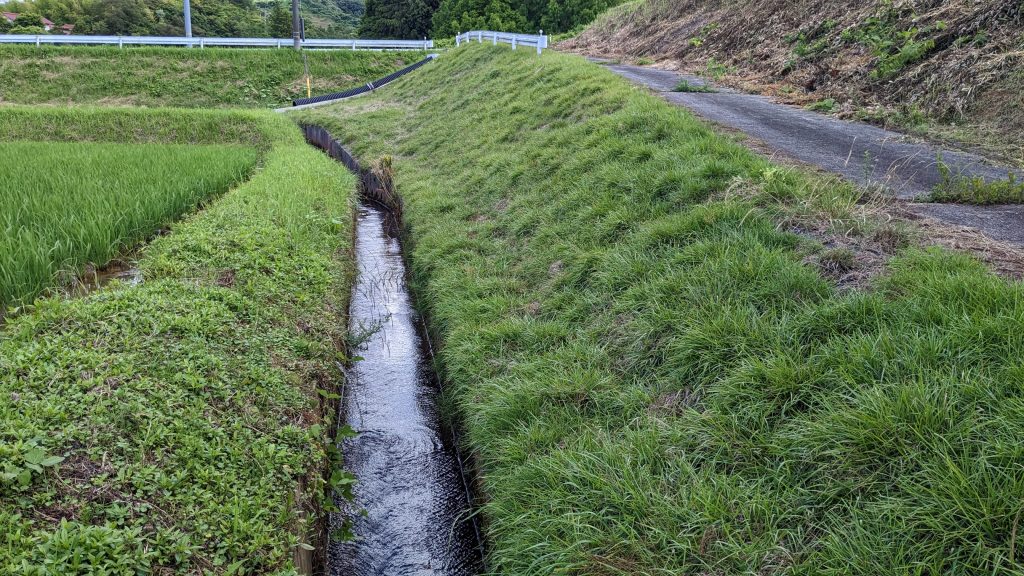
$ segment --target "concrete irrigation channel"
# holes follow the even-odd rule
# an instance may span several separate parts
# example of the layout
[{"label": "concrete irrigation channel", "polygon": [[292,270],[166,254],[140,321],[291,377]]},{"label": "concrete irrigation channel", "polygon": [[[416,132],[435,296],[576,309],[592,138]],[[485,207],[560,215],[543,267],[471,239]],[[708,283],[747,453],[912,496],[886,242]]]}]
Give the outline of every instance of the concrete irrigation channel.
[{"label": "concrete irrigation channel", "polygon": [[356,220],[355,258],[358,272],[350,303],[349,324],[357,347],[350,352],[359,358],[348,371],[342,402],[342,418],[357,434],[341,443],[346,468],[356,476],[353,502],[337,502],[344,512],[331,518],[332,530],[350,521],[355,537],[352,541],[332,544],[328,560],[328,572],[334,576],[407,575],[469,576],[483,572],[482,542],[471,508],[471,496],[453,434],[444,426],[439,409],[440,386],[433,371],[430,344],[408,289],[397,224],[401,206],[392,190],[374,170],[362,170],[357,161],[323,130],[305,126],[306,139],[362,176],[362,196]]}]

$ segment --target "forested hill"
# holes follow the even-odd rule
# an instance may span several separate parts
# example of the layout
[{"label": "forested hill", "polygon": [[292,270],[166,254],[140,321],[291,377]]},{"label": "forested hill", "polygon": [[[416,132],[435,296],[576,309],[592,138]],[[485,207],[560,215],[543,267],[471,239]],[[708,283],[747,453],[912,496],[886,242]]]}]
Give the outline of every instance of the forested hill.
[{"label": "forested hill", "polygon": [[[357,35],[370,38],[399,38],[450,37],[461,31],[477,29],[535,33],[540,29],[555,34],[581,29],[610,7],[621,4],[623,0],[301,0],[307,37],[347,37]],[[182,0],[12,0],[4,5],[4,11],[22,15],[13,22],[0,17],[0,33],[45,33],[40,24],[44,17],[56,25],[51,33],[60,33],[63,25],[73,25],[75,34],[180,35],[184,32]],[[287,37],[291,35],[290,1],[286,0],[192,0],[193,33],[198,36],[261,36]]]},{"label": "forested hill", "polygon": [[[355,35],[365,9],[363,0],[301,0],[302,11],[306,21],[307,34],[311,36],[338,37],[347,37]],[[257,6],[269,14],[274,8],[276,0],[256,0]]]},{"label": "forested hill", "polygon": [[459,32],[479,29],[534,33],[541,29],[556,34],[579,29],[593,21],[597,16],[609,8],[621,4],[624,0],[366,0],[365,16],[361,22],[360,34],[365,37],[398,38],[419,38],[429,34],[435,38],[452,37]]},{"label": "forested hill", "polygon": [[[57,25],[72,24],[76,34],[177,35],[185,33],[181,0],[12,0],[2,5],[5,12],[28,15],[11,24],[0,17],[0,32],[44,33],[42,29],[30,25],[44,17]],[[192,0],[193,33],[198,36],[290,36],[289,3],[285,0]],[[363,12],[363,0],[301,0],[308,37],[354,36]]]}]

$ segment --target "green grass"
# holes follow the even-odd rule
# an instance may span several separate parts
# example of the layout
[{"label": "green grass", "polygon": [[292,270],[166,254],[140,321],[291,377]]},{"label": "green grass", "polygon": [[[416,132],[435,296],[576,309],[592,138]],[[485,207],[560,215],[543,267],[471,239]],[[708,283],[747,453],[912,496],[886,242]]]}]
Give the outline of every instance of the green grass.
[{"label": "green grass", "polygon": [[807,109],[813,111],[828,114],[835,111],[837,104],[835,100],[836,99],[828,98],[814,102],[806,106]]},{"label": "green grass", "polygon": [[[275,107],[289,104],[294,98],[306,95],[302,55],[290,49],[216,49],[83,47],[44,47],[0,45],[0,102],[24,104],[84,104],[122,106],[209,108]],[[308,50],[304,52],[308,59],[314,94],[331,92],[356,86],[381,77],[422,58],[423,54],[414,52],[326,51]]]},{"label": "green grass", "polygon": [[[118,133],[115,128],[99,129],[104,118],[113,124],[203,126],[215,129],[217,117],[229,128],[248,120],[267,148],[256,175],[146,247],[139,262],[146,281],[138,287],[116,285],[77,299],[47,298],[22,309],[0,329],[0,574],[294,574],[293,554],[307,544],[320,546],[326,543],[318,523],[329,461],[330,393],[340,375],[333,367],[345,338],[344,319],[351,267],[349,261],[354,178],[335,162],[306,145],[294,125],[270,113],[95,111],[85,114],[55,109],[49,121],[71,132]],[[139,139],[138,133],[125,133],[121,141]],[[33,118],[45,119],[48,112],[32,111]]]},{"label": "green grass", "polygon": [[715,90],[705,84],[692,84],[686,79],[680,81],[674,89],[675,92],[688,93],[714,93]]},{"label": "green grass", "polygon": [[935,202],[958,203],[980,205],[1009,204],[1019,204],[1024,203],[1024,182],[1018,182],[1015,173],[1009,173],[1006,180],[988,181],[981,177],[969,177],[953,173],[949,166],[940,160],[938,165],[942,180],[927,197],[928,201]]},{"label": "green grass", "polygon": [[244,179],[255,165],[257,150],[237,145],[188,146],[177,144],[142,144],[19,142],[0,142],[0,157],[5,158],[0,170],[0,310],[20,302],[30,301],[48,287],[66,285],[88,264],[101,266],[153,234],[158,230]]},{"label": "green grass", "polygon": [[862,233],[849,219],[857,211],[858,191],[772,165],[677,109],[574,57],[555,53],[535,55],[475,46],[444,56],[433,66],[370,98],[301,114],[303,120],[325,124],[367,161],[391,153],[403,204],[413,287],[437,335],[448,398],[479,465],[492,570],[502,574],[1020,574],[1024,553],[1020,537],[1024,416],[1024,288],[997,277],[972,258],[934,248],[901,248],[866,291],[840,290],[803,259],[808,240],[788,232],[793,213],[818,213],[841,232]]}]

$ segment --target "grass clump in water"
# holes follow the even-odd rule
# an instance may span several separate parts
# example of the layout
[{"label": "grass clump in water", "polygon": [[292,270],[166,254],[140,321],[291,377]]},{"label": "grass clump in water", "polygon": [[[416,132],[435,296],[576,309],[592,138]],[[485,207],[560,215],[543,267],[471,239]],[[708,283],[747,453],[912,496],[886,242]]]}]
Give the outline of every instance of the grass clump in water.
[{"label": "grass clump in water", "polygon": [[[317,521],[323,506],[330,446],[332,384],[340,377],[334,368],[345,333],[354,178],[341,166],[307,145],[294,125],[271,114],[201,113],[203,126],[219,114],[227,127],[248,119],[267,147],[256,175],[149,245],[139,261],[146,281],[138,287],[114,286],[77,299],[44,298],[7,319],[0,335],[0,574],[131,574],[295,574],[295,552],[326,543]],[[190,112],[109,111],[79,116],[54,109],[48,123],[66,125],[66,130],[115,134],[116,129],[98,129],[103,118],[115,124],[133,120],[140,127],[181,114],[178,125],[189,125]],[[131,131],[121,141],[140,137]],[[346,479],[340,469],[332,479]]]},{"label": "grass clump in water", "polygon": [[246,177],[256,161],[257,150],[237,145],[188,146],[177,144],[64,143],[46,142],[0,142],[0,154],[5,160],[0,169],[0,308],[31,300],[47,287],[64,284],[75,277],[84,264],[102,265],[202,203],[222,193]]},{"label": "grass clump in water", "polygon": [[[860,192],[774,165],[714,132],[691,115],[634,89],[605,70],[561,53],[532,54],[469,46],[370,98],[301,114],[302,121],[324,124],[366,159],[393,154],[397,190],[402,194],[413,286],[439,338],[448,397],[464,425],[481,473],[492,570],[505,574],[676,574],[721,573],[951,574],[1012,573],[1022,569],[1024,547],[1014,542],[1024,488],[1018,439],[1024,427],[1021,358],[1024,351],[1024,290],[963,255],[893,243],[892,261],[866,290],[841,290],[802,258],[805,240],[788,230],[793,215],[809,215],[870,237],[885,227],[851,226]],[[832,254],[839,267],[852,263],[849,254]]]}]

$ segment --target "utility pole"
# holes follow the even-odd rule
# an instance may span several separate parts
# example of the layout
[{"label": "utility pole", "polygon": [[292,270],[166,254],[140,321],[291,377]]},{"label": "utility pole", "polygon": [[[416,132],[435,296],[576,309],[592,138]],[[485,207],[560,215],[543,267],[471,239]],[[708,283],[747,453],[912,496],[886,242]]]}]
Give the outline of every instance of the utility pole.
[{"label": "utility pole", "polygon": [[302,26],[299,8],[299,0],[292,0],[292,16],[293,38],[294,50],[301,50],[301,26]]},{"label": "utility pole", "polygon": [[190,0],[184,0],[184,19],[185,33],[186,37],[191,38],[192,36],[192,30],[191,13]]}]

